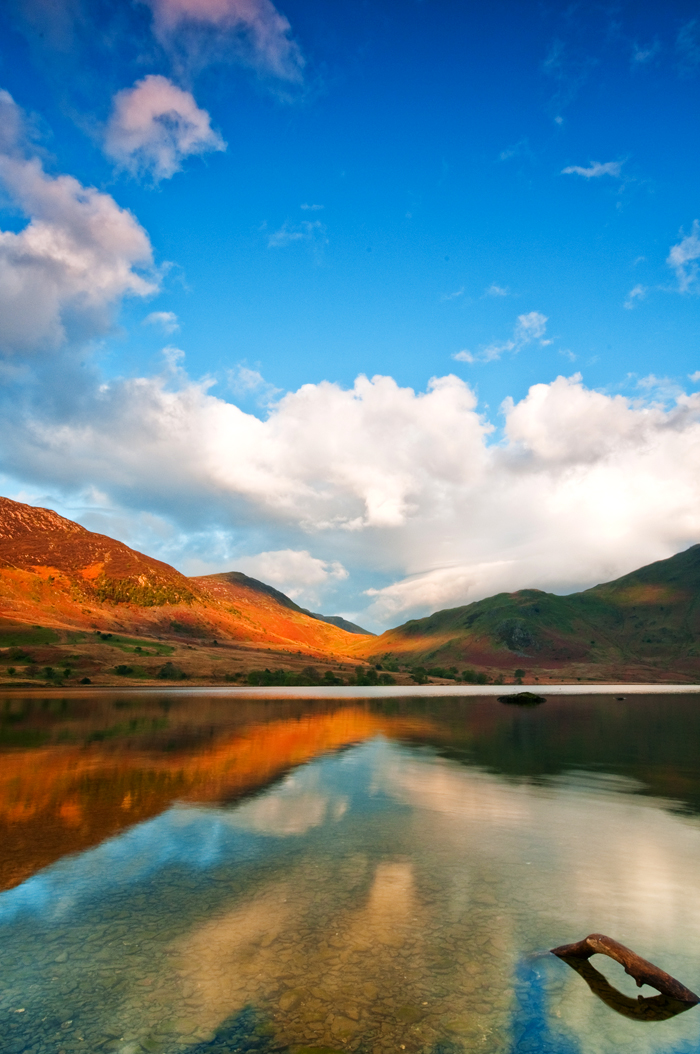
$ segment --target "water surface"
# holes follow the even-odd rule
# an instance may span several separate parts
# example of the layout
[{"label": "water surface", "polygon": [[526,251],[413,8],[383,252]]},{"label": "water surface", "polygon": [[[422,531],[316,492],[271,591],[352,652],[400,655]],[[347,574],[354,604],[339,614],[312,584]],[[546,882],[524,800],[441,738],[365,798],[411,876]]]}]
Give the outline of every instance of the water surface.
[{"label": "water surface", "polygon": [[[700,1009],[654,1023],[616,1012],[547,949],[600,930],[629,945],[697,991],[700,986],[700,706],[698,696],[551,697],[539,708],[522,710],[485,698],[272,701],[203,692],[14,695],[0,698],[0,1047],[4,1051],[206,1052],[355,1051],[454,1054],[461,1052],[700,1052]],[[615,963],[597,956],[591,963],[622,993],[636,1000],[636,986]]]}]

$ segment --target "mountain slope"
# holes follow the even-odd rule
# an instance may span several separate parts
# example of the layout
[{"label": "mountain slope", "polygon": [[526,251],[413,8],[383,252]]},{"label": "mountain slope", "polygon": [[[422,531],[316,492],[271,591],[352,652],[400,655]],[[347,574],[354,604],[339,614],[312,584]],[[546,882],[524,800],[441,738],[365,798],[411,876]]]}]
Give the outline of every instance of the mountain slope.
[{"label": "mountain slope", "polygon": [[471,665],[503,669],[561,668],[579,664],[620,668],[626,665],[658,666],[700,671],[700,544],[683,552],[645,567],[612,582],[564,597],[532,589],[500,594],[462,607],[443,610],[423,619],[412,620],[373,639],[360,642],[354,652],[365,657],[391,656],[400,661],[445,667]]},{"label": "mountain slope", "polygon": [[237,573],[189,578],[169,566],[104,535],[93,533],[51,511],[0,498],[0,616],[44,626],[119,630],[162,637],[212,638],[317,655],[346,655],[358,636],[308,615],[282,593]]},{"label": "mountain slope", "polygon": [[314,619],[329,623],[350,633],[366,636],[374,636],[376,635],[338,616],[320,614],[301,607],[283,593],[271,586],[258,580],[248,576],[241,572],[226,572],[202,577],[200,581],[209,583],[220,582],[227,582],[232,585],[237,584],[253,592],[261,593],[273,598],[280,604],[285,607],[308,616]]}]

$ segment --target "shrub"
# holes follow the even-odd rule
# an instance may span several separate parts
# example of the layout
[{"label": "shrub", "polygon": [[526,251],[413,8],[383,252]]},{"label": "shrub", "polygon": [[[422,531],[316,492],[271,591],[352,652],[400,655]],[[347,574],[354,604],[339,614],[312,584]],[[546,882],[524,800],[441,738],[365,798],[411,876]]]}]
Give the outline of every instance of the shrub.
[{"label": "shrub", "polygon": [[180,680],[187,679],[188,675],[169,661],[160,669],[156,675],[157,679]]}]

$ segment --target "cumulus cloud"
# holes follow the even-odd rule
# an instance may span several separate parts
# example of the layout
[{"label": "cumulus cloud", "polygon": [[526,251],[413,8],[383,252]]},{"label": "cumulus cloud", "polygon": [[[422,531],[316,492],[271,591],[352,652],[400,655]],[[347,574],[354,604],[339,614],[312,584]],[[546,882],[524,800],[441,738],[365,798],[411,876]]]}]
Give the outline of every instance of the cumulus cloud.
[{"label": "cumulus cloud", "polygon": [[493,426],[480,414],[473,390],[455,375],[434,379],[424,393],[401,387],[390,377],[359,378],[349,390],[328,382],[308,384],[276,401],[263,420],[214,395],[207,383],[194,383],[175,363],[164,376],[107,382],[61,419],[17,417],[8,405],[2,439],[5,467],[17,477],[75,490],[96,484],[116,507],[150,510],[193,531],[265,532],[278,541],[238,567],[287,591],[338,588],[350,608],[353,576],[373,570],[387,585],[373,588],[360,619],[379,627],[440,607],[462,604],[497,591],[531,586],[567,590],[606,580],[689,545],[700,537],[700,394],[676,394],[668,407],[588,390],[579,375],[533,386],[522,401],[505,401],[503,440],[493,442]]},{"label": "cumulus cloud", "polygon": [[20,232],[0,231],[0,350],[6,353],[31,353],[54,350],[70,339],[87,339],[109,330],[113,309],[125,296],[147,296],[156,290],[156,282],[139,271],[152,265],[152,250],[147,234],[128,210],[120,208],[111,196],[81,184],[70,175],[49,176],[37,157],[26,157],[17,136],[21,127],[21,112],[7,92],[0,93],[0,125],[4,130],[0,160],[0,181],[12,202],[30,220]]},{"label": "cumulus cloud", "polygon": [[682,238],[680,242],[672,247],[667,258],[667,264],[674,269],[677,277],[680,292],[686,292],[696,285],[698,274],[698,265],[695,261],[700,257],[700,222],[696,219],[693,224],[691,233]]},{"label": "cumulus cloud", "polygon": [[348,578],[348,572],[339,561],[325,561],[312,556],[308,550],[285,550],[263,552],[256,555],[239,558],[236,563],[237,568],[247,574],[274,586],[295,600],[302,600],[306,603],[317,602],[320,591],[325,591],[331,585]]},{"label": "cumulus cloud", "polygon": [[235,58],[254,68],[260,74],[296,84],[302,80],[305,61],[298,46],[291,36],[291,25],[269,0],[145,0],[153,10],[154,30],[161,43],[168,48],[185,52],[190,62],[202,64],[213,59]]},{"label": "cumulus cloud", "polygon": [[187,156],[226,150],[226,144],[220,135],[212,129],[209,115],[205,110],[198,108],[191,93],[182,90],[162,75],[149,75],[130,88],[120,91],[114,96],[112,113],[106,129],[104,145],[105,153],[121,167],[135,175],[148,174],[156,182],[171,177],[182,168],[182,163]]},{"label": "cumulus cloud", "polygon": [[621,169],[622,163],[618,162],[609,162],[605,163],[595,162],[591,162],[588,167],[578,166],[570,166],[566,167],[562,170],[562,174],[576,174],[585,177],[586,179],[597,178],[607,175],[616,178],[621,178]]},{"label": "cumulus cloud", "polygon": [[166,334],[171,334],[180,328],[177,315],[173,312],[169,311],[155,311],[148,314],[143,321],[143,325],[152,325],[157,326],[163,330]]},{"label": "cumulus cloud", "polygon": [[473,364],[481,362],[489,362],[497,360],[506,352],[516,353],[528,345],[537,341],[542,347],[552,342],[545,339],[547,316],[536,311],[518,315],[512,338],[502,343],[494,343],[483,348],[479,352],[473,353],[465,349],[453,355],[453,359]]}]

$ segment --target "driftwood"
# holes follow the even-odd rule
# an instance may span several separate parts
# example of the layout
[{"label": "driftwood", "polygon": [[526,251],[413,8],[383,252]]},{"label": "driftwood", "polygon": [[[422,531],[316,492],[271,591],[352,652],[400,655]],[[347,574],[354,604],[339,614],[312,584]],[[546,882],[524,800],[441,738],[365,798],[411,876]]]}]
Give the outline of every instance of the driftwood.
[{"label": "driftwood", "polygon": [[609,937],[595,933],[576,943],[565,945],[552,949],[552,953],[565,960],[576,969],[575,961],[587,960],[596,953],[607,955],[622,965],[628,975],[634,978],[638,987],[646,984],[656,989],[665,996],[689,1007],[700,1003],[700,998],[674,978],[653,964],[642,958],[630,949]]}]

